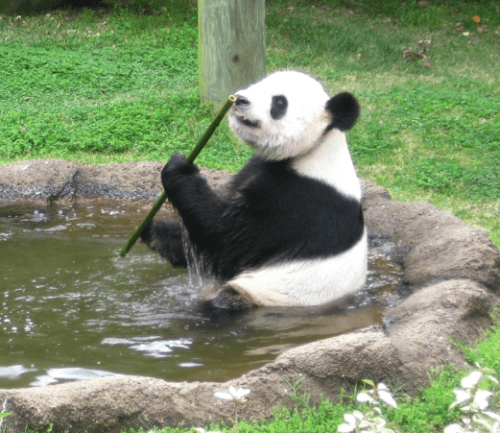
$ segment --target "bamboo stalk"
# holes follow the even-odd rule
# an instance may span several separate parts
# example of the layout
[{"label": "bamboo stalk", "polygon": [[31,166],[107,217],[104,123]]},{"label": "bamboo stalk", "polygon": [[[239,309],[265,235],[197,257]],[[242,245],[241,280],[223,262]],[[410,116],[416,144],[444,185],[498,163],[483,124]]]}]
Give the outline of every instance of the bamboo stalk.
[{"label": "bamboo stalk", "polygon": [[[237,99],[234,95],[230,95],[196,146],[187,157],[186,161],[192,163],[199,154],[221,122],[226,113]],[[166,200],[167,198],[165,191],[164,191],[155,203],[153,207],[144,220],[131,236],[124,248],[120,251],[119,256],[124,257],[135,243],[146,226],[154,217]]]}]

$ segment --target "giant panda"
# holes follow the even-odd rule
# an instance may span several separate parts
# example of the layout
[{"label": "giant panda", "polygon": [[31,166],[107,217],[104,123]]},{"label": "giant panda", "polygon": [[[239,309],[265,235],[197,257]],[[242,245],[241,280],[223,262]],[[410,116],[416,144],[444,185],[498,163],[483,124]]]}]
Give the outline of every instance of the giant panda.
[{"label": "giant panda", "polygon": [[[342,93],[330,98],[320,83],[307,73],[287,70],[273,73],[235,94],[237,99],[229,114],[229,124],[233,132],[245,143],[255,149],[255,154],[233,179],[224,193],[218,193],[211,189],[195,164],[187,163],[184,155],[176,153],[164,167],[161,177],[168,198],[180,215],[191,244],[204,261],[215,282],[204,294],[205,299],[221,307],[242,306],[312,306],[328,304],[363,287],[367,270],[367,236],[361,204],[362,191],[344,133],[353,126],[359,114],[359,104],[351,93]],[[175,266],[187,266],[182,243],[181,222],[156,220],[143,231],[142,240],[152,248],[158,251]],[[235,298],[240,300],[234,303],[227,300]]]}]

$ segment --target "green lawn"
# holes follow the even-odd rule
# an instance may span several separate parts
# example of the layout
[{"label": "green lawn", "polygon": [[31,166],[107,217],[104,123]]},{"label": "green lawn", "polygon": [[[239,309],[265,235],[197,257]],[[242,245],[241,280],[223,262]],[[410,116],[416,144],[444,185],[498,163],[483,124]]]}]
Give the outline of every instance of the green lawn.
[{"label": "green lawn", "polygon": [[[322,80],[329,92],[352,91],[360,101],[363,113],[348,137],[360,176],[387,188],[396,200],[429,202],[487,231],[498,247],[500,241],[500,2],[439,1],[417,2],[354,0],[289,1],[273,0],[267,1],[267,72],[284,68],[304,69]],[[146,14],[119,6],[109,9],[75,11],[63,10],[37,16],[0,17],[0,164],[22,159],[37,158],[60,158],[90,163],[123,162],[137,160],[167,160],[173,151],[189,152],[214,116],[208,108],[199,106],[197,92],[197,23],[195,3],[173,0],[162,6],[160,0],[150,4]],[[460,420],[460,413],[447,410],[458,382],[457,373],[446,368],[418,398],[386,415],[403,432],[439,432],[450,419]],[[343,413],[352,406],[352,399],[344,398],[342,406],[326,402],[321,407],[277,416],[275,423],[248,426],[242,422],[239,431],[335,431]],[[250,155],[250,151],[233,138],[226,124],[222,124],[196,162],[214,169],[237,171]],[[470,358],[499,372],[500,346],[497,331]],[[497,410],[500,397],[494,399]]]},{"label": "green lawn", "polygon": [[[430,202],[476,226],[486,229],[496,244],[500,246],[500,224],[496,216],[500,213],[500,71],[500,13],[496,4],[446,2],[437,6],[385,1],[383,11],[367,2],[344,1],[341,6],[325,0],[309,7],[309,2],[269,1],[267,7],[267,71],[283,68],[303,69],[320,78],[331,93],[346,90],[354,92],[361,102],[363,114],[348,137],[360,175],[388,188],[396,199]],[[209,110],[198,105],[196,60],[197,30],[196,9],[188,3],[170,3],[151,14],[134,13],[121,8],[106,10],[58,11],[38,16],[4,17],[0,21],[0,163],[7,163],[17,159],[54,157],[97,163],[145,159],[166,161],[174,150],[189,151],[212,118]],[[197,160],[201,165],[236,172],[250,155],[249,150],[235,141],[225,124]]]}]

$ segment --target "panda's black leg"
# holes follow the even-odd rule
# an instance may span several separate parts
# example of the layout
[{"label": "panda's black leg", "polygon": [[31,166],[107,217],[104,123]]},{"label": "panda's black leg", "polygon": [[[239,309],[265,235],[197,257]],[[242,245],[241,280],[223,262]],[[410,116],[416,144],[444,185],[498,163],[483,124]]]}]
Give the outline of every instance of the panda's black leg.
[{"label": "panda's black leg", "polygon": [[182,227],[180,221],[170,221],[162,219],[155,219],[148,224],[141,233],[141,238],[143,242],[170,262],[172,266],[179,267],[187,267],[187,263],[184,250],[182,235]]}]

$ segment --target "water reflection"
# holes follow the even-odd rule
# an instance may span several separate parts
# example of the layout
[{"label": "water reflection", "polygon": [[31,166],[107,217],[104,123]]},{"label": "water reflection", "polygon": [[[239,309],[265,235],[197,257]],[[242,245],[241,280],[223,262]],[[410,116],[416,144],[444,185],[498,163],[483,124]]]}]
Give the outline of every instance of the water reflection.
[{"label": "water reflection", "polygon": [[117,338],[105,338],[102,342],[103,345],[108,345],[112,346],[121,345],[127,346],[131,350],[142,352],[146,355],[156,358],[167,358],[176,349],[180,348],[185,349],[189,349],[193,342],[191,339],[164,340],[159,336],[150,336],[146,337],[137,337],[129,339]]},{"label": "water reflection", "polygon": [[78,367],[73,367],[71,368],[51,368],[46,371],[46,373],[40,376],[36,377],[35,381],[30,383],[31,386],[45,386],[53,384],[77,380],[88,380],[103,377],[116,376],[117,374],[100,370],[87,369]]}]

